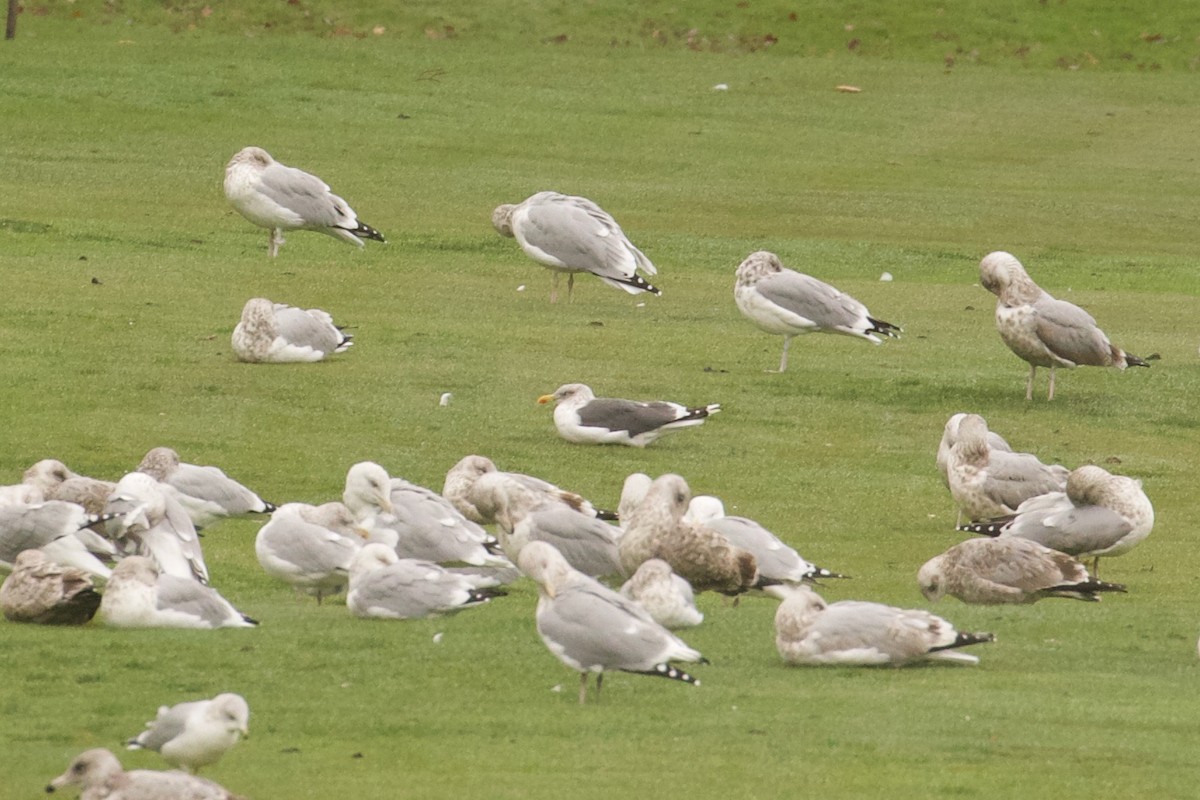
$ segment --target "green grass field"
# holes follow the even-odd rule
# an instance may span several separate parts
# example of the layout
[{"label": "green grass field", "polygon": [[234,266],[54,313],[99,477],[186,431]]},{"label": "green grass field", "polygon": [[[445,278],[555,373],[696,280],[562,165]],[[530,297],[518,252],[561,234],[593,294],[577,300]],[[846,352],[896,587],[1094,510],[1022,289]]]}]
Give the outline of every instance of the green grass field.
[{"label": "green grass field", "polygon": [[[158,755],[119,749],[161,705],[236,690],[250,700],[252,736],[206,774],[248,798],[533,798],[1194,797],[1197,769],[1197,443],[1200,367],[1195,254],[1200,13],[1180,2],[1133,13],[1114,3],[855,3],[615,3],[361,4],[31,3],[0,53],[0,483],[16,482],[34,460],[56,456],[79,472],[115,480],[159,444],[195,463],[216,463],[275,502],[339,499],[348,466],[365,458],[434,489],[458,458],[473,451],[614,505],[627,472],[674,473],[776,531],[813,561],[855,576],[824,594],[924,607],[914,579],[919,564],[957,541],[954,507],[932,461],[947,416],[974,410],[1015,446],[1071,466],[1090,461],[1141,479],[1158,512],[1155,532],[1134,553],[1102,564],[1104,578],[1130,587],[1098,605],[1053,600],[1029,607],[934,606],[962,629],[995,631],[976,668],[800,669],[783,667],[773,647],[774,600],[701,598],[707,621],[682,637],[710,657],[699,688],[616,673],[598,704],[577,706],[574,677],[537,640],[532,585],[456,618],[391,624],[352,620],[339,601],[319,607],[262,575],[251,546],[259,521],[224,521],[204,538],[214,585],[263,626],[247,632],[57,630],[1,625],[5,667],[0,699],[1,798],[33,797],[83,748],[112,747],[128,768],[164,768]],[[1151,370],[1061,372],[1055,402],[1024,402],[1025,367],[993,330],[994,298],[978,286],[978,259],[995,248],[1013,251],[1047,291],[1085,306],[1123,348],[1162,357]],[[546,188],[593,197],[658,265],[664,297],[632,297],[581,277],[574,304],[548,304],[549,274],[490,228],[491,208]],[[742,319],[731,299],[735,265],[757,248],[845,289],[907,334],[879,348],[839,336],[797,339],[788,374],[771,376],[782,343]],[[249,143],[321,176],[390,241],[358,251],[323,235],[292,233],[277,260],[266,258],[266,235],[228,208],[219,188],[225,161]],[[720,416],[647,449],[574,447],[560,440],[537,396],[575,380],[608,395],[723,404]],[[315,365],[265,367],[236,363],[228,342],[242,305],[252,295],[327,309],[356,333],[352,351]]]}]

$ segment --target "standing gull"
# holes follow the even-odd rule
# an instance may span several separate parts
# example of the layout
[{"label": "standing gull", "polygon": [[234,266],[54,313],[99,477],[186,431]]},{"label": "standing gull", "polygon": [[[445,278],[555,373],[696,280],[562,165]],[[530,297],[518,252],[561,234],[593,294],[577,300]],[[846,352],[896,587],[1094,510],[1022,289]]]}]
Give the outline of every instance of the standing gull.
[{"label": "standing gull", "polygon": [[1029,604],[1047,597],[1059,597],[1098,602],[1100,592],[1125,592],[1125,586],[1093,580],[1082,563],[1070,556],[1029,540],[1015,537],[993,539],[972,539],[960,543],[925,563],[918,572],[918,582],[924,596],[933,602],[949,594],[968,604]]},{"label": "standing gull", "polygon": [[786,372],[789,346],[794,336],[815,332],[835,333],[863,338],[879,345],[883,340],[875,334],[897,338],[902,328],[872,317],[862,303],[820,280],[784,267],[776,254],[759,250],[747,257],[737,268],[734,292],[735,301],[741,313],[762,330],[784,336],[784,345],[778,373]]},{"label": "standing gull", "polygon": [[368,534],[344,504],[335,502],[316,506],[300,503],[288,503],[277,509],[269,520],[259,531],[255,540],[255,553],[260,564],[268,575],[315,595],[319,605],[324,596],[337,593],[346,587],[352,562]]},{"label": "standing gull", "polygon": [[693,627],[703,622],[704,616],[696,607],[692,587],[687,581],[673,572],[669,564],[661,559],[653,558],[642,563],[632,577],[621,586],[620,594],[640,604],[656,622],[669,629]]},{"label": "standing gull", "polygon": [[343,352],[352,345],[351,336],[334,324],[331,314],[319,309],[301,309],[262,298],[252,298],[244,305],[241,317],[232,334],[232,349],[240,361],[255,363],[284,363],[320,361],[330,354]]},{"label": "standing gull", "polygon": [[1007,252],[997,251],[984,256],[979,267],[982,286],[997,296],[996,323],[1000,336],[1009,349],[1030,364],[1026,400],[1032,400],[1033,383],[1037,366],[1050,368],[1048,400],[1053,400],[1056,367],[1096,366],[1113,367],[1123,370],[1129,366],[1149,367],[1148,362],[1113,345],[1087,312],[1072,303],[1054,298],[1037,285],[1014,256]]},{"label": "standing gull", "polygon": [[429,561],[399,558],[391,548],[379,543],[371,543],[364,546],[356,555],[351,564],[347,605],[351,613],[361,618],[416,619],[453,613],[489,602],[492,597],[505,595],[505,591],[492,589],[477,589],[469,576],[453,573]]},{"label": "standing gull", "polygon": [[0,607],[5,617],[11,621],[53,625],[81,625],[91,620],[100,605],[101,597],[95,590],[90,576],[82,570],[53,563],[41,550],[26,550],[18,555],[12,572],[0,586]]},{"label": "standing gull", "polygon": [[[967,413],[955,413],[947,420],[935,459],[936,465],[942,477],[944,485],[949,489],[949,480],[948,473],[951,448],[957,443],[959,436],[959,429],[963,420],[967,417]],[[1004,438],[989,429],[986,439],[989,450],[994,450],[1012,452],[1012,448]]]},{"label": "standing gull", "polygon": [[146,723],[146,729],[127,742],[127,750],[145,749],[159,752],[168,763],[189,773],[196,773],[200,767],[214,764],[244,736],[248,736],[249,707],[243,696],[233,693],[222,693],[211,699],[180,703],[170,707],[160,705],[155,719]]},{"label": "standing gull", "polygon": [[559,273],[568,272],[568,300],[572,300],[574,275],[580,271],[594,274],[606,283],[630,293],[649,292],[661,296],[661,292],[636,273],[639,269],[648,275],[655,275],[657,270],[647,257],[631,243],[612,216],[589,199],[543,190],[519,204],[505,204],[497,207],[492,214],[492,224],[501,235],[515,238],[528,256],[554,272],[550,302],[556,303]]},{"label": "standing gull", "polygon": [[647,402],[608,398],[596,398],[592,390],[584,384],[574,383],[560,386],[554,393],[541,396],[536,401],[540,404],[555,402],[554,421],[560,436],[570,442],[588,444],[619,444],[644,447],[668,432],[703,424],[708,416],[721,410],[719,403],[698,407],[689,407],[669,401],[653,401]]},{"label": "standing gull", "polygon": [[206,629],[230,627],[253,627],[259,623],[242,614],[213,589],[190,579],[160,573],[155,561],[141,556],[128,556],[117,563],[103,596],[100,613],[107,625],[123,628],[152,628],[156,627]]},{"label": "standing gull", "polygon": [[922,610],[903,609],[873,602],[841,601],[829,604],[807,586],[772,587],[769,592],[783,598],[775,617],[776,647],[784,662],[797,665],[902,665],[925,661],[945,661],[977,665],[979,659],[973,655],[957,652],[957,648],[995,640],[993,633],[959,633],[949,621]]},{"label": "standing gull", "polygon": [[618,670],[669,678],[699,685],[699,681],[672,665],[670,661],[703,662],[703,656],[654,620],[643,607],[572,568],[552,546],[543,542],[533,542],[521,552],[519,563],[521,570],[539,585],[539,598],[536,611],[536,628],[546,647],[567,666],[581,674],[579,703],[586,701],[587,678],[590,673],[597,673],[596,696],[598,700],[605,670]]},{"label": "standing gull", "polygon": [[1149,535],[1154,523],[1154,510],[1139,481],[1128,477],[1113,475],[1099,466],[1085,465],[1071,472],[1067,479],[1065,491],[1050,493],[1024,501],[1011,517],[984,523],[965,526],[965,530],[988,535],[1028,539],[1080,559],[1093,559],[1092,574],[1098,577],[1098,558],[1123,555],[1132,549]]},{"label": "standing gull", "polygon": [[81,800],[243,800],[215,782],[179,771],[124,770],[115,755],[106,749],[98,748],[83,752],[72,761],[66,772],[52,780],[46,787],[46,792],[51,793],[66,786],[75,785],[82,787]]},{"label": "standing gull", "polygon": [[225,170],[224,189],[226,197],[235,210],[255,225],[269,229],[269,256],[275,257],[284,241],[283,230],[312,230],[342,239],[361,248],[365,239],[387,242],[381,233],[359,220],[346,201],[331,192],[329,186],[316,176],[275,161],[266,151],[258,147],[246,147],[233,156]]},{"label": "standing gull", "polygon": [[219,467],[195,465],[181,461],[176,451],[168,447],[156,447],[147,452],[137,469],[174,489],[184,496],[178,498],[187,511],[197,528],[203,528],[222,518],[250,513],[270,513],[276,506],[265,501],[250,489],[229,477]]}]

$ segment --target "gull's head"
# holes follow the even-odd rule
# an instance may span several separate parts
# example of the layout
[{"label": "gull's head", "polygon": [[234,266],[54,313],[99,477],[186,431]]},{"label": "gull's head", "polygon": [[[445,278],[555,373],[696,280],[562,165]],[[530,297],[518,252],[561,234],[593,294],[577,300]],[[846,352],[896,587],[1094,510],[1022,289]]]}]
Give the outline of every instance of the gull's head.
[{"label": "gull's head", "polygon": [[143,516],[156,518],[166,513],[167,503],[166,487],[151,475],[140,471],[125,474],[117,483],[111,495],[113,499],[119,498],[139,505]]},{"label": "gull's head", "polygon": [[975,414],[965,414],[959,423],[954,447],[960,452],[966,454],[975,454],[979,452],[986,452],[989,429],[986,422],[982,416]]},{"label": "gull's head", "polygon": [[[51,781],[46,787],[46,792],[51,793],[65,786],[74,785],[86,787],[103,785],[123,772],[120,762],[113,753],[106,749],[96,748],[80,754],[71,763],[66,772]],[[103,796],[108,796],[106,791]]]},{"label": "gull's head", "polygon": [[154,586],[157,582],[159,575],[159,569],[157,565],[151,558],[140,556],[127,556],[116,563],[109,584],[109,592],[116,586],[132,583],[138,583],[148,586]]},{"label": "gull's head", "polygon": [[367,538],[369,532],[361,525],[351,510],[342,502],[333,501],[314,507],[304,507],[300,513],[307,521],[320,526],[344,536],[353,537]]},{"label": "gull's head", "polygon": [[777,255],[768,251],[758,251],[751,254],[738,266],[736,272],[738,286],[750,286],[762,279],[776,273],[782,272],[784,268],[782,263]]},{"label": "gull's head", "polygon": [[53,459],[44,459],[36,463],[26,470],[23,475],[23,481],[38,488],[44,492],[48,492],[60,484],[71,478],[79,476],[72,472],[63,462]]},{"label": "gull's head", "polygon": [[157,447],[148,451],[137,468],[137,472],[146,474],[158,481],[164,480],[180,466],[180,460],[176,451],[168,447]]},{"label": "gull's head", "polygon": [[657,558],[652,558],[645,561],[638,567],[631,580],[636,584],[643,585],[669,581],[674,572],[667,561]]},{"label": "gull's head", "polygon": [[995,251],[985,256],[981,261],[979,267],[981,285],[990,292],[998,296],[1021,275],[1027,276],[1025,269],[1016,257],[1006,251]]},{"label": "gull's head", "polygon": [[725,511],[722,501],[715,497],[706,495],[702,495],[691,498],[684,519],[688,521],[700,524],[725,517]]},{"label": "gull's head", "polygon": [[467,455],[454,465],[447,474],[447,479],[453,476],[468,483],[472,482],[480,476],[497,471],[496,465],[489,459],[480,455]]},{"label": "gull's head", "polygon": [[492,223],[497,232],[503,236],[512,238],[514,236],[512,225],[512,216],[517,206],[513,204],[502,204],[494,209],[492,216]]},{"label": "gull's head", "polygon": [[566,403],[578,407],[594,399],[594,394],[588,385],[578,383],[561,385],[554,393],[540,396],[537,400],[537,404],[546,404],[551,402],[560,403]]},{"label": "gull's head", "polygon": [[400,559],[394,549],[382,543],[376,542],[364,545],[355,555],[350,567],[351,578],[397,563]]},{"label": "gull's head", "polygon": [[624,481],[618,507],[618,518],[623,522],[627,521],[629,517],[644,498],[653,480],[646,473],[636,472],[629,475]]},{"label": "gull's head", "polygon": [[246,166],[258,170],[264,169],[275,162],[271,155],[262,148],[254,146],[248,146],[236,153],[229,162],[229,169],[238,166]]},{"label": "gull's head", "polygon": [[1067,479],[1066,488],[1067,495],[1077,502],[1097,505],[1102,504],[1107,493],[1105,490],[1114,482],[1116,477],[1101,467],[1094,465],[1084,465],[1070,472]]},{"label": "gull's head", "polygon": [[383,467],[373,462],[361,462],[352,466],[348,472],[343,497],[344,504],[359,517],[364,516],[364,512],[375,509],[388,513],[392,512],[390,477]]},{"label": "gull's head", "polygon": [[637,508],[636,516],[640,516],[640,512],[647,510],[665,512],[671,519],[680,520],[686,512],[691,498],[690,489],[684,478],[680,475],[668,473],[661,476],[652,482],[644,498]]},{"label": "gull's head", "polygon": [[30,571],[39,569],[51,563],[49,558],[40,550],[36,549],[27,549],[18,554],[14,562],[14,572],[21,571]]},{"label": "gull's head", "polygon": [[552,598],[565,586],[574,570],[556,548],[546,542],[534,541],[525,546],[518,556],[517,565],[521,572],[539,584],[545,595]]},{"label": "gull's head", "polygon": [[209,717],[218,721],[228,732],[240,734],[242,736],[249,736],[248,723],[250,712],[247,701],[240,695],[233,693],[223,693],[214,697],[207,711]]},{"label": "gull's head", "polygon": [[945,593],[943,567],[944,556],[940,555],[928,561],[920,568],[917,578],[922,595],[931,602],[935,602],[941,599]]}]

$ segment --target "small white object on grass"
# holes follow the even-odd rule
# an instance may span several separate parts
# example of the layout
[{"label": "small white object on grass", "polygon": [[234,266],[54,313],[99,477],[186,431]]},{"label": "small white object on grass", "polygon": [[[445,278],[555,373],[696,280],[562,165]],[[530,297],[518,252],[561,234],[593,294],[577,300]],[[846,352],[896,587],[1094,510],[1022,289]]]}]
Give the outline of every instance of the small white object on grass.
[{"label": "small white object on grass", "polygon": [[439,401],[439,405],[443,407],[450,405],[453,395],[451,392],[445,392],[441,394]]},{"label": "small white object on grass", "polygon": [[889,272],[884,271],[881,275],[879,280],[882,282],[890,282],[894,280],[893,275]]},{"label": "small white object on grass", "polygon": [[724,83],[718,83],[712,87],[714,91],[727,91],[729,88],[728,84]]},{"label": "small white object on grass", "polygon": [[517,287],[517,291],[520,292],[524,292],[526,289],[526,285],[522,284]]}]

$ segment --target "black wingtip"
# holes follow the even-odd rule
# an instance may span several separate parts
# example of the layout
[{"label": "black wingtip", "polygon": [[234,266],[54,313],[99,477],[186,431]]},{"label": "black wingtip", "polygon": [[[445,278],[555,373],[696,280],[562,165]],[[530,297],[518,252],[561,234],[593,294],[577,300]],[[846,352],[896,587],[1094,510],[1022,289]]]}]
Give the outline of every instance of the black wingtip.
[{"label": "black wingtip", "polygon": [[1124,358],[1127,366],[1144,367],[1148,368],[1152,365],[1150,362],[1161,358],[1160,354],[1156,353],[1149,356],[1144,359],[1126,352]]},{"label": "black wingtip", "polygon": [[1002,533],[1006,525],[1012,521],[1012,517],[1000,519],[969,523],[956,526],[956,530],[960,532],[967,532],[992,537],[997,537]]},{"label": "black wingtip", "polygon": [[635,273],[631,278],[616,278],[617,282],[631,286],[642,291],[648,292],[658,296],[662,296],[662,291],[648,282],[639,275]]},{"label": "black wingtip", "polygon": [[258,513],[273,513],[278,509],[277,505],[263,500],[264,505],[264,509]]},{"label": "black wingtip", "polygon": [[852,576],[834,572],[825,568],[816,565],[812,565],[812,571],[805,575],[805,580],[812,579],[829,578],[844,579],[848,579]]},{"label": "black wingtip", "polygon": [[700,680],[668,663],[662,663],[649,670],[623,670],[631,673],[666,678],[683,682],[698,686],[700,685]]},{"label": "black wingtip", "polygon": [[386,244],[386,240],[380,232],[363,222],[359,220],[358,227],[351,232],[360,239],[368,239],[378,241]]},{"label": "black wingtip", "polygon": [[616,512],[605,509],[595,509],[595,515],[597,519],[609,521],[615,521],[619,520],[619,516]]},{"label": "black wingtip", "polygon": [[873,318],[868,316],[868,320],[872,326],[868,332],[881,334],[891,338],[898,338],[903,331],[901,327],[888,322]]}]

